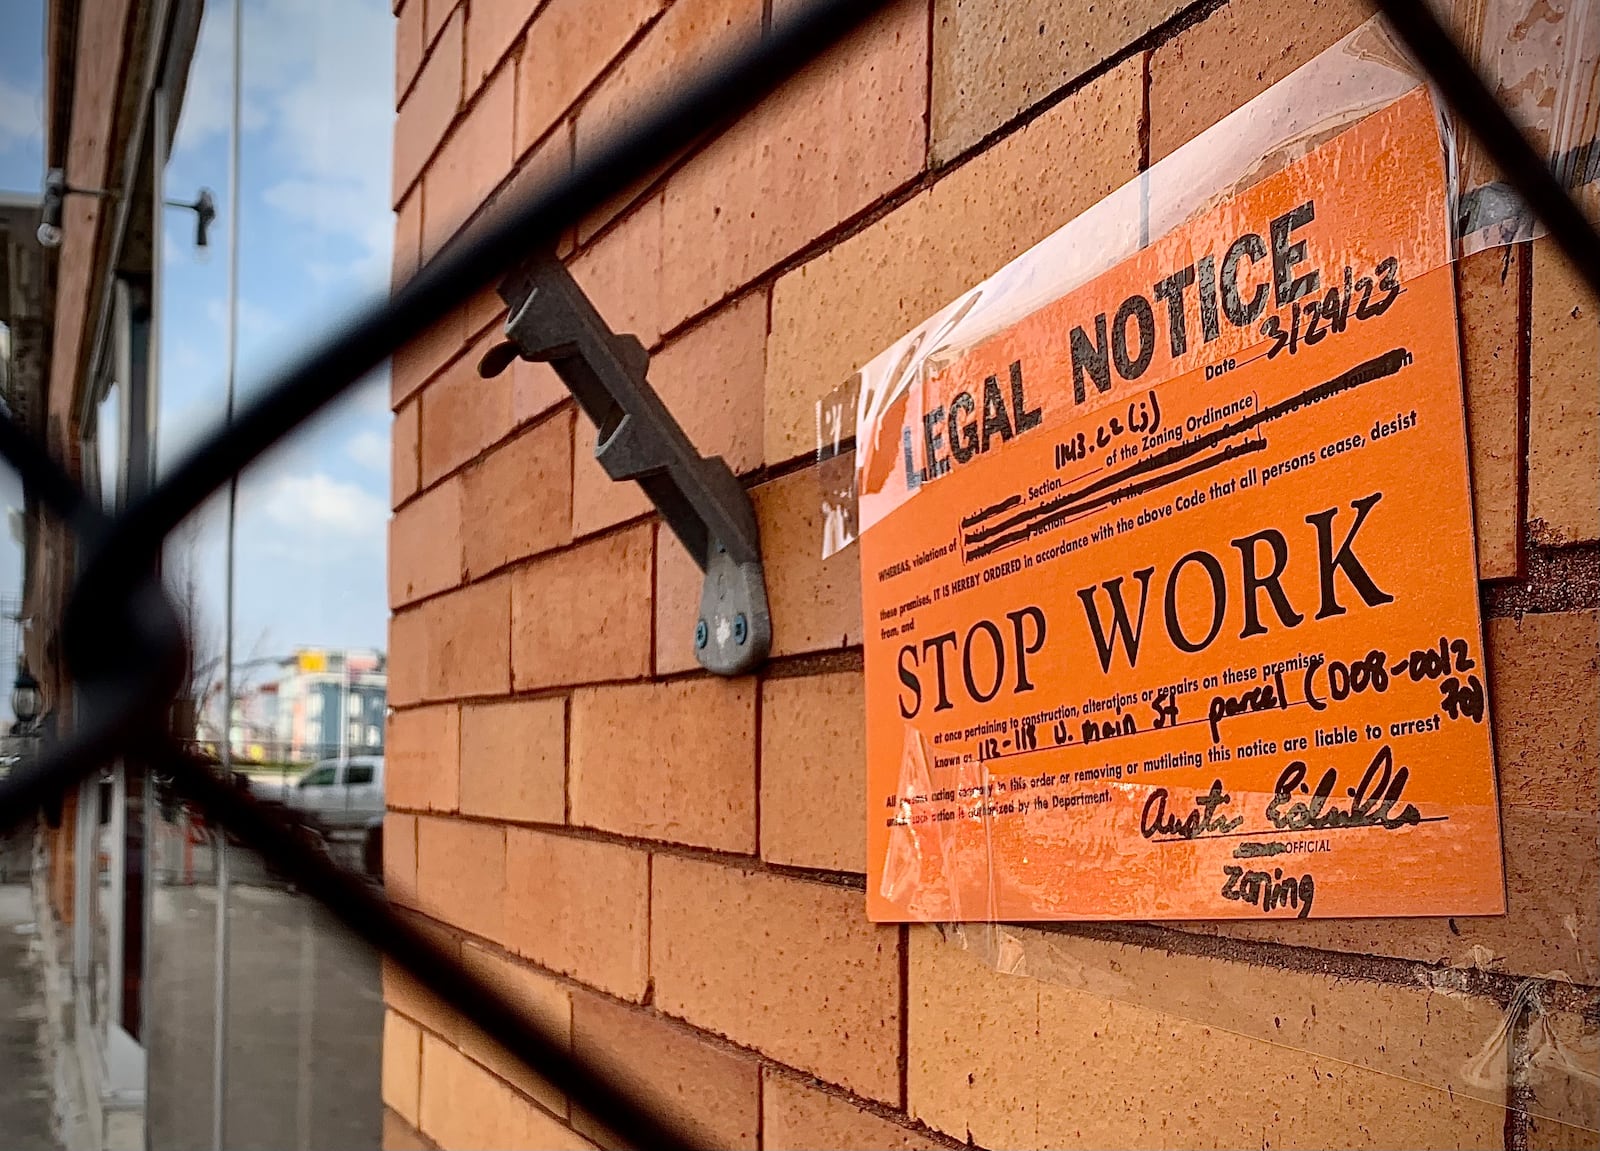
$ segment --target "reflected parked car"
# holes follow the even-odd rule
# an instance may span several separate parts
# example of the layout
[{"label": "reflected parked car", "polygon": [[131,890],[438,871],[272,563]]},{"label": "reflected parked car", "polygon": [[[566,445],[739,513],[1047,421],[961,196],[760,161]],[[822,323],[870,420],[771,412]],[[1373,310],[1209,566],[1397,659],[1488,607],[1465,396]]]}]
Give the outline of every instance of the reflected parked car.
[{"label": "reflected parked car", "polygon": [[326,760],[313,765],[291,785],[281,788],[272,784],[252,789],[258,798],[281,804],[306,824],[324,833],[355,832],[364,833],[375,817],[380,819],[384,811],[384,758],[380,756],[355,756],[345,760]]}]

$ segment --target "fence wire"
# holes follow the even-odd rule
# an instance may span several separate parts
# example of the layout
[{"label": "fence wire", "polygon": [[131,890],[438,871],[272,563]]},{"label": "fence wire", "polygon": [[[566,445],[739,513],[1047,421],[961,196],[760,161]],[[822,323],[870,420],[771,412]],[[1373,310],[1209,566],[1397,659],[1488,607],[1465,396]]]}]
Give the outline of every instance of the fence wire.
[{"label": "fence wire", "polygon": [[[107,518],[48,452],[11,419],[0,415],[0,454],[17,469],[30,496],[72,535],[84,562],[60,621],[61,652],[80,696],[76,730],[0,782],[0,834],[21,825],[116,755],[130,756],[166,778],[213,823],[257,852],[266,863],[327,907],[355,935],[393,959],[449,1006],[632,1146],[692,1147],[697,1141],[518,1009],[362,880],[310,846],[283,815],[258,802],[171,738],[165,722],[188,660],[178,612],[155,575],[165,537],[231,478],[406,343],[534,251],[543,250],[593,206],[608,202],[694,142],[732,123],[885,5],[885,0],[815,0],[759,39],[677,86],[650,114],[616,132],[565,177],[539,186],[514,203],[488,211],[391,296],[371,304],[352,322],[283,370],[231,423],[210,433],[157,487],[116,519]],[[1422,0],[1377,0],[1383,13],[1461,121],[1474,134],[1598,297],[1600,293],[1600,235]]]}]

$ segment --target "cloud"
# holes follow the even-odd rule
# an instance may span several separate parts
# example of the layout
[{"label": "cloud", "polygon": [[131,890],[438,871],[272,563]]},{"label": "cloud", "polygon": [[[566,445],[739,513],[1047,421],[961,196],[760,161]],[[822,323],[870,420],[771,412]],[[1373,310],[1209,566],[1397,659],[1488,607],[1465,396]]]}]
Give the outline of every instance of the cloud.
[{"label": "cloud", "polygon": [[323,283],[349,279],[370,290],[386,287],[391,274],[391,255],[394,218],[385,201],[388,182],[352,176],[333,179],[285,178],[262,191],[262,200],[289,221],[301,225],[312,234],[350,241],[359,253],[349,260],[314,260],[307,265],[308,273]]},{"label": "cloud", "polygon": [[356,383],[343,401],[344,406],[340,410],[347,410],[360,415],[382,419],[386,426],[391,414],[390,401],[391,397],[390,376],[387,361],[385,364]]},{"label": "cloud", "polygon": [[15,143],[42,140],[42,99],[39,93],[27,91],[0,76],[0,149],[5,149]]},{"label": "cloud", "polygon": [[[230,127],[233,83],[232,68],[232,4],[206,5],[181,111],[179,133],[188,146],[201,146],[214,136],[225,137]],[[246,133],[261,128],[267,120],[262,91],[274,82],[273,68],[263,68],[256,58],[250,14],[247,8],[244,44],[244,90],[241,102],[241,122]]]},{"label": "cloud", "polygon": [[[241,364],[261,351],[271,351],[273,342],[287,330],[288,325],[277,312],[242,296],[238,299],[238,315],[239,359]],[[224,300],[212,299],[206,302],[204,310],[207,320],[220,332],[224,330],[227,320],[226,304]],[[220,388],[226,366],[223,357],[217,364],[218,387]]]},{"label": "cloud", "polygon": [[[314,334],[336,323],[352,294],[370,295],[387,287],[393,226],[390,204],[394,29],[391,0],[245,0],[242,221],[239,383],[241,404],[249,401],[274,370],[298,356]],[[388,377],[382,367],[248,467],[241,477],[237,522],[237,638],[278,637],[273,642],[382,646],[387,615],[386,576]],[[224,305],[219,278],[187,267],[195,259],[189,244],[169,245],[169,266],[181,272],[169,282],[167,382],[162,415],[161,457],[168,462],[222,419]],[[226,205],[225,147],[232,101],[231,2],[208,6],[185,101],[179,146],[169,178],[187,194],[195,183],[208,183]],[[221,601],[220,502],[194,518],[208,604]]]},{"label": "cloud", "polygon": [[165,475],[197,445],[201,438],[220,425],[223,413],[221,400],[202,396],[178,407],[164,411],[159,416],[157,474]]},{"label": "cloud", "polygon": [[387,437],[374,429],[365,429],[350,437],[345,446],[346,454],[358,464],[373,471],[386,472],[390,462],[390,445]]},{"label": "cloud", "polygon": [[278,527],[292,530],[301,542],[345,541],[356,544],[381,540],[388,513],[384,501],[357,485],[337,480],[322,472],[273,475],[259,490],[249,493],[250,514],[259,514]]}]

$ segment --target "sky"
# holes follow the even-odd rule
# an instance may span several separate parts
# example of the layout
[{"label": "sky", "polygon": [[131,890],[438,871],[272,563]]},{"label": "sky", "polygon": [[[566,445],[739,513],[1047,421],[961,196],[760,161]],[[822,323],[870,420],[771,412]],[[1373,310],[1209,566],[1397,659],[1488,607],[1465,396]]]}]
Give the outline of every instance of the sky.
[{"label": "sky", "polygon": [[[394,21],[388,0],[244,0],[243,122],[240,192],[238,395],[243,404],[298,350],[335,330],[341,316],[388,291],[393,223],[390,207]],[[235,652],[238,660],[278,656],[303,646],[385,648],[387,611],[385,543],[390,480],[387,369],[361,384],[242,476],[238,506]],[[165,218],[157,468],[164,472],[224,416],[226,376],[228,137],[232,85],[231,0],[209,0],[167,175],[166,199],[192,201],[202,186],[213,191],[219,212],[208,251],[196,249],[193,213],[171,208]],[[44,0],[0,0],[8,31],[0,41],[0,187],[37,193],[42,178],[41,105]],[[192,520],[168,547],[168,570],[191,568],[198,586],[196,639],[201,659],[221,654],[224,520],[219,499]]]}]

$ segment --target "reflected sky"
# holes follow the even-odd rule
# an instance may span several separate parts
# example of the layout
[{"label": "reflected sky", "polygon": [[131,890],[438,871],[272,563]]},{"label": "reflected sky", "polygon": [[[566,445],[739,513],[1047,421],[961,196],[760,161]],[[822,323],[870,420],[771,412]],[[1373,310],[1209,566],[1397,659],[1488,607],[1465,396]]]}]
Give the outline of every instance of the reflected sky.
[{"label": "reflected sky", "polygon": [[[245,397],[297,348],[332,328],[355,303],[387,291],[394,223],[390,205],[394,78],[394,20],[388,0],[246,0],[241,198],[239,391]],[[239,495],[237,658],[276,656],[302,646],[384,648],[386,640],[385,528],[388,512],[389,420],[386,368],[246,474]],[[208,251],[196,250],[192,214],[172,209],[167,217],[158,454],[163,472],[223,414],[225,378],[227,143],[231,94],[230,2],[208,4],[168,174],[167,198],[192,201],[201,186],[213,189],[219,211]],[[0,188],[37,196],[43,172],[44,0],[0,0]],[[220,653],[222,609],[222,505],[216,501],[175,536],[168,557],[198,572],[201,659]],[[8,535],[0,535],[0,595],[14,594],[20,582],[20,555]],[[0,504],[21,504],[14,480],[0,475]]]},{"label": "reflected sky", "polygon": [[[393,117],[393,18],[388,0],[246,0],[240,226],[239,394],[245,398],[307,341],[330,330],[355,302],[384,292],[389,284],[393,219],[389,203]],[[388,377],[384,370],[246,474],[241,486],[237,543],[237,659],[283,655],[300,646],[384,648],[387,619],[385,549],[389,460]],[[167,217],[159,454],[164,470],[222,416],[225,392],[226,228],[220,217],[207,253],[194,246],[192,217],[177,211]],[[227,154],[231,93],[231,3],[208,5],[168,173],[167,198],[190,200],[202,186],[214,189],[220,212],[227,212]],[[220,650],[223,533],[220,500],[188,525],[171,546],[199,572],[202,659]]]}]

